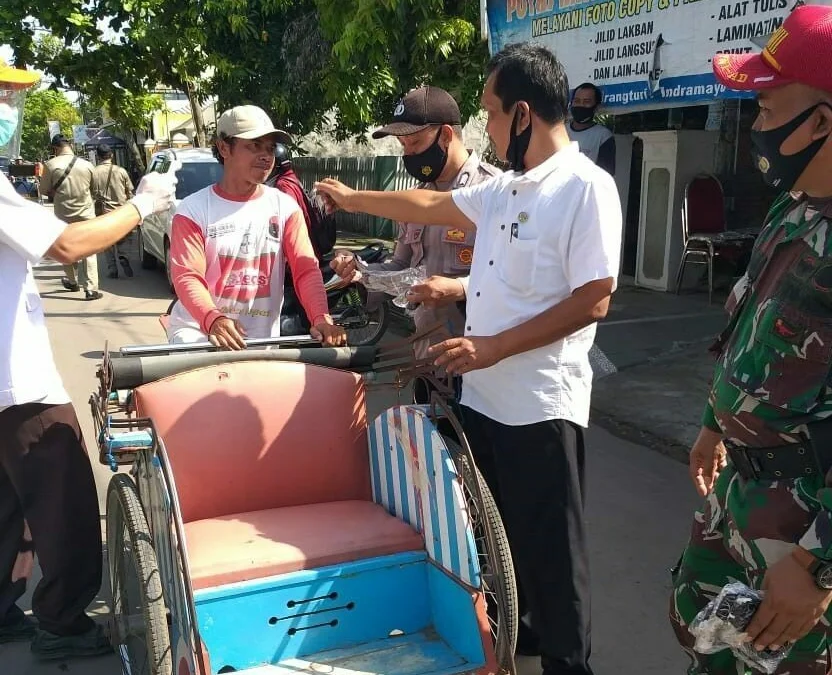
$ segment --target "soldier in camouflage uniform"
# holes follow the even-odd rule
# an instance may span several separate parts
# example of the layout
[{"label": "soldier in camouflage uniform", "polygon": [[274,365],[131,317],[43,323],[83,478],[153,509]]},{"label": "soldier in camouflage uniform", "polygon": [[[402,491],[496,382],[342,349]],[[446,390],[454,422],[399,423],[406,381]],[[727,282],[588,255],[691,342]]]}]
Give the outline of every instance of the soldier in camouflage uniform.
[{"label": "soldier in camouflage uniform", "polygon": [[768,183],[785,191],[773,206],[757,242],[747,272],[728,300],[731,322],[718,343],[720,353],[700,434],[690,454],[691,475],[706,503],[694,517],[691,538],[674,573],[670,618],[679,641],[693,659],[688,674],[733,675],[751,672],[727,650],[710,655],[696,654],[688,627],[698,612],[730,581],[736,580],[765,591],[764,601],[746,632],[757,649],[795,644],[777,673],[796,675],[819,675],[832,672],[829,645],[832,551],[832,241],[832,83],[832,7],[803,6],[794,10],[760,55],[719,55],[713,60],[716,77],[731,89],[758,89],[761,110],[752,135],[759,167]]}]

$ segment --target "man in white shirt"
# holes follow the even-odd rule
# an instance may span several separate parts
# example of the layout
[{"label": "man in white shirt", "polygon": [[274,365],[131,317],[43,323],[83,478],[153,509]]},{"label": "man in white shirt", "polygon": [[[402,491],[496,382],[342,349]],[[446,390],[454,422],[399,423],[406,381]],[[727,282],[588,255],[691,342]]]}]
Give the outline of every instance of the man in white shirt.
[{"label": "man in white shirt", "polygon": [[590,674],[589,576],[584,525],[584,429],[588,424],[592,374],[588,359],[597,321],[605,316],[618,274],[621,222],[621,207],[613,178],[588,159],[570,141],[565,128],[569,98],[567,78],[555,56],[541,45],[511,45],[491,59],[482,103],[488,114],[487,130],[499,155],[514,169],[485,182],[448,193],[417,190],[398,192],[356,192],[329,178],[316,186],[338,207],[395,219],[478,230],[467,292],[467,318],[464,338],[453,338],[431,348],[437,364],[463,376],[462,419],[479,467],[497,497],[541,652],[544,675]]},{"label": "man in white shirt", "polygon": [[[0,295],[0,643],[32,639],[32,653],[47,660],[104,654],[112,649],[104,632],[84,612],[98,593],[101,581],[102,547],[97,495],[91,468],[75,412],[55,365],[32,267],[46,256],[66,265],[111,247],[154,211],[168,210],[176,181],[157,173],[144,179],[131,202],[101,217],[68,225],[45,208],[18,195],[5,176],[0,174],[0,284],[6,291]],[[37,82],[37,74],[11,68],[0,62],[0,149],[8,145],[18,130],[22,109],[21,91]],[[33,561],[37,554],[43,577],[34,592],[32,607],[37,623],[22,613],[15,603],[25,592]]]}]

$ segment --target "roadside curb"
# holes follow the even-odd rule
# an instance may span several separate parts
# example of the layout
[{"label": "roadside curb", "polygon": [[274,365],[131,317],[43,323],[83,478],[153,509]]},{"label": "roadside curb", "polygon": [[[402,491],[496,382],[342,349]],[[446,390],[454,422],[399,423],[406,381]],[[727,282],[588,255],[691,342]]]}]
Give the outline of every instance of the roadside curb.
[{"label": "roadside curb", "polygon": [[651,450],[668,457],[682,464],[688,465],[689,448],[675,440],[655,434],[635,424],[623,420],[594,407],[591,407],[590,421],[622,440],[646,447]]},{"label": "roadside curb", "polygon": [[[641,362],[629,365],[611,375],[601,377],[594,383],[591,407],[591,421],[621,439],[643,446],[687,465],[692,433],[690,426],[698,426],[697,411],[704,405],[709,379],[713,371],[712,357],[705,355],[707,346],[711,339],[674,344],[668,349]],[[622,391],[631,391],[635,395],[641,395],[637,409],[622,402]],[[673,412],[675,416],[662,416],[658,418],[649,412],[657,410]],[[691,368],[690,353],[706,357]],[[607,382],[612,385],[607,391],[603,391]],[[685,411],[679,416],[680,407]]]}]

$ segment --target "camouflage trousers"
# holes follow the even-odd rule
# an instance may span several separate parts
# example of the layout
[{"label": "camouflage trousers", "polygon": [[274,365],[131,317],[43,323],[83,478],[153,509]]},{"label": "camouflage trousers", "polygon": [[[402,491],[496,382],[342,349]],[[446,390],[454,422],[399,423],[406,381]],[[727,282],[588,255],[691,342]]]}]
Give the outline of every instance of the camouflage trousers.
[{"label": "camouflage trousers", "polygon": [[[820,507],[814,496],[821,485],[821,479],[804,479],[781,481],[744,481],[730,465],[719,477],[713,492],[706,498],[703,508],[695,514],[690,539],[677,567],[673,571],[673,592],[670,605],[670,619],[678,640],[692,660],[687,675],[750,675],[754,672],[727,649],[708,656],[693,652],[694,638],[687,629],[695,616],[729,582],[738,581],[757,589],[761,588],[766,569],[789,553],[809,527]],[[822,675],[832,672],[829,650],[831,608],[822,621],[806,636],[796,643],[777,671],[778,675]]]}]

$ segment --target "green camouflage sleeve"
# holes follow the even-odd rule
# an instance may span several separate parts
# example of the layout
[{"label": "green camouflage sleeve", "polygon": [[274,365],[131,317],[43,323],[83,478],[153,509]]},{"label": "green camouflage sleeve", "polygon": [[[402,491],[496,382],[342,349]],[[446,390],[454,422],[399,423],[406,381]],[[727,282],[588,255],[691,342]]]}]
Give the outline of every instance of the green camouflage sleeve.
[{"label": "green camouflage sleeve", "polygon": [[706,405],[705,409],[702,416],[701,425],[715,432],[721,433],[721,429],[718,424],[715,417],[711,401],[709,400]]},{"label": "green camouflage sleeve", "polygon": [[826,477],[825,486],[817,491],[816,498],[822,508],[809,528],[800,540],[799,545],[819,558],[828,560],[832,558],[832,481],[831,471]]}]

